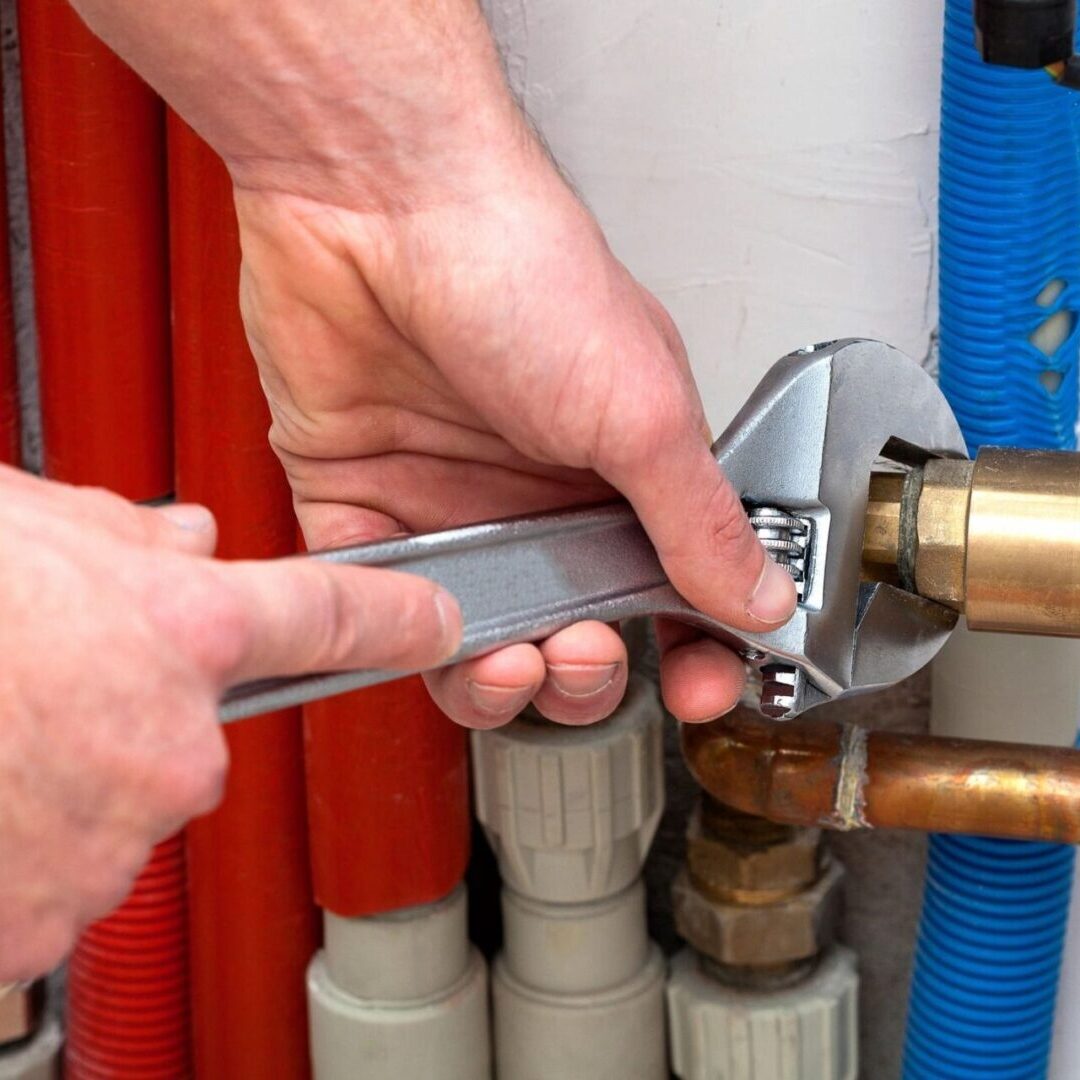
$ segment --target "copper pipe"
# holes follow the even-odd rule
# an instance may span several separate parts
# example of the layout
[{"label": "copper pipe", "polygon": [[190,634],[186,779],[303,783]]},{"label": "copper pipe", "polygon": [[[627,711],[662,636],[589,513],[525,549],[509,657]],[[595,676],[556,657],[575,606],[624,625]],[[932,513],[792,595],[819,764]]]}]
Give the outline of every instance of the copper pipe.
[{"label": "copper pipe", "polygon": [[742,811],[782,823],[846,830],[874,827],[961,833],[1072,843],[1080,842],[1080,750],[899,734],[812,719],[775,723],[741,708],[710,724],[682,727],[683,752],[693,775],[710,795]]}]

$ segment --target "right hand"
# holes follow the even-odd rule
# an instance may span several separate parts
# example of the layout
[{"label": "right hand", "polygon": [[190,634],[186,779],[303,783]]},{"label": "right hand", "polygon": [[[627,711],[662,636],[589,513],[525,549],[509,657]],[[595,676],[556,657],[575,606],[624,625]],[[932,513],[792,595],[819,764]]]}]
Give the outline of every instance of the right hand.
[{"label": "right hand", "polygon": [[227,750],[216,716],[217,701],[227,686],[263,676],[365,667],[418,669],[438,664],[457,650],[461,617],[454,599],[427,581],[387,571],[296,560],[227,563],[210,559],[216,536],[213,518],[202,506],[144,509],[103,491],[63,487],[0,465],[0,982],[36,977],[61,961],[83,926],[121,903],[154,844],[219,802],[227,763]]}]

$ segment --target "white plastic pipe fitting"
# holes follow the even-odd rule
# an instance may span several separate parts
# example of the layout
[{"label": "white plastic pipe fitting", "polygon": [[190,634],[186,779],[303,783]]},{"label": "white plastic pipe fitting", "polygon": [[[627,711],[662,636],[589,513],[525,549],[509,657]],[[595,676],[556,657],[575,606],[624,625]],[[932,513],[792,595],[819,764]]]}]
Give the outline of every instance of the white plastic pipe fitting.
[{"label": "white plastic pipe fitting", "polygon": [[655,688],[641,677],[632,677],[623,704],[607,721],[585,727],[571,727],[523,717],[497,730],[472,733],[472,750],[476,815],[496,853],[504,884],[523,895],[556,903],[585,903],[626,889],[639,875],[664,807],[662,717]]},{"label": "white plastic pipe fitting", "polygon": [[493,988],[496,1072],[501,1080],[667,1080],[663,1003],[665,967],[660,952],[647,938],[641,869],[663,808],[662,714],[654,687],[644,679],[632,678],[624,704],[611,718],[595,726],[575,728],[524,718],[495,731],[473,733],[473,755],[477,813],[497,854],[503,877],[504,948],[493,967]]},{"label": "white plastic pipe fitting", "polygon": [[687,947],[673,959],[667,993],[672,1069],[681,1080],[855,1080],[858,1073],[857,1034],[858,980],[854,953],[835,945],[824,954],[812,975],[790,988],[766,991],[729,988],[702,969],[699,956]]},{"label": "white plastic pipe fitting", "polygon": [[491,1080],[491,1064],[486,965],[477,950],[468,943],[466,891],[462,885],[440,902],[367,918],[344,918],[325,912],[325,945],[309,966],[307,982],[314,1080],[394,1080],[428,1078],[440,1080]]}]

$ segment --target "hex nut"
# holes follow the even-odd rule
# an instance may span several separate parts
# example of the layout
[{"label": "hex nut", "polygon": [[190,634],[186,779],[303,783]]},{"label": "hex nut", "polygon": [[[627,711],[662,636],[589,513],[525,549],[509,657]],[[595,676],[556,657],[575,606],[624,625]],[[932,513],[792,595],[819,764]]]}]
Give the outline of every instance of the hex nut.
[{"label": "hex nut", "polygon": [[974,466],[972,461],[953,459],[934,459],[926,463],[916,517],[916,545],[914,559],[915,590],[921,595],[958,610],[963,610],[965,598],[965,571],[967,552],[968,509]]},{"label": "hex nut", "polygon": [[744,843],[711,835],[703,825],[699,807],[692,815],[687,830],[687,867],[693,885],[710,899],[741,904],[769,904],[805,889],[819,878],[822,860],[819,828],[789,828],[783,841],[766,844]]},{"label": "hex nut", "polygon": [[780,965],[810,958],[818,954],[831,943],[841,897],[842,866],[830,860],[825,865],[819,879],[807,888],[773,904],[750,906],[712,900],[693,886],[686,868],[681,870],[672,887],[672,899],[677,932],[696,950],[720,964],[743,967]]}]

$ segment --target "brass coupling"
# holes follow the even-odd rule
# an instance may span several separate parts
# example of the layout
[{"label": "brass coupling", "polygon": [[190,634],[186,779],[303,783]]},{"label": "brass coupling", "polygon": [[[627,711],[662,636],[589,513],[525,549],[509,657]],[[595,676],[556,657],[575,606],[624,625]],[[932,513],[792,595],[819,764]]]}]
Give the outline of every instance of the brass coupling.
[{"label": "brass coupling", "polygon": [[791,985],[806,976],[831,942],[841,895],[842,871],[823,851],[820,829],[777,824],[727,805],[704,793],[687,829],[687,862],[671,887],[676,930],[695,950],[713,976],[728,985],[765,989]]},{"label": "brass coupling", "polygon": [[975,460],[933,459],[905,474],[883,473],[872,476],[863,545],[863,577],[894,583],[965,614],[970,629],[1080,637],[1080,453],[983,448]]}]

